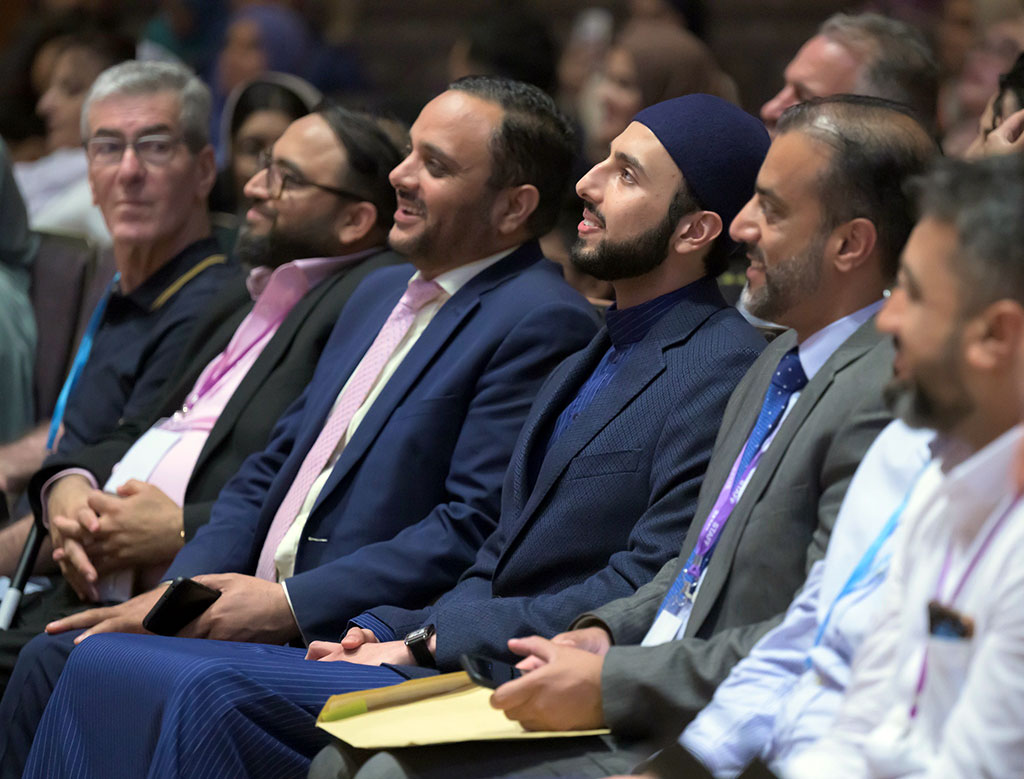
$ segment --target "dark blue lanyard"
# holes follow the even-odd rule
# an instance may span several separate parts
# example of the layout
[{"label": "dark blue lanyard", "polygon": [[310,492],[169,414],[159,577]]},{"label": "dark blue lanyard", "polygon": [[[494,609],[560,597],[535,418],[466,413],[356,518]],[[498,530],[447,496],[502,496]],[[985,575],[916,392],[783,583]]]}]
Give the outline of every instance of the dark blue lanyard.
[{"label": "dark blue lanyard", "polygon": [[95,336],[102,322],[109,298],[119,282],[120,272],[114,274],[112,281],[98,303],[88,322],[87,327],[74,359],[71,369],[64,383],[56,403],[55,409],[52,416],[46,445],[48,450],[52,450],[58,434],[70,394],[81,375],[88,360],[93,344]]}]

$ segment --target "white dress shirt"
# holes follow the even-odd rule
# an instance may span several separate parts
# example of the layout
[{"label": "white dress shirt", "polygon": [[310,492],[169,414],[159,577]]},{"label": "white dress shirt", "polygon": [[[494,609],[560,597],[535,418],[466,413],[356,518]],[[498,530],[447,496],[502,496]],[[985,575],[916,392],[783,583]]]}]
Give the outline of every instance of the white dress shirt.
[{"label": "white dress shirt", "polygon": [[[919,510],[908,514],[880,599],[881,609],[874,627],[855,657],[853,675],[836,721],[826,736],[790,761],[783,772],[786,777],[1019,777],[1024,773],[1024,505],[1016,500],[1012,469],[1024,436],[1024,429],[1017,426],[953,469]],[[973,634],[964,639],[932,634],[927,604],[934,600],[973,623]],[[973,560],[977,563],[965,580]]]},{"label": "white dress shirt", "polygon": [[[825,558],[815,563],[805,585],[790,606],[782,623],[763,637],[717,689],[712,701],[685,730],[679,741],[718,777],[734,777],[757,756],[772,765],[817,740],[833,721],[848,681],[853,653],[870,630],[877,605],[876,594],[887,569],[893,545],[892,537],[880,548],[868,575],[846,594],[844,586],[889,519],[900,508],[931,456],[929,444],[935,434],[929,430],[914,430],[896,420],[882,431],[867,451],[852,480],[837,517]],[[826,618],[827,623],[817,647],[814,642]],[[913,500],[928,488],[920,484]],[[902,514],[912,505],[908,499]]]}]

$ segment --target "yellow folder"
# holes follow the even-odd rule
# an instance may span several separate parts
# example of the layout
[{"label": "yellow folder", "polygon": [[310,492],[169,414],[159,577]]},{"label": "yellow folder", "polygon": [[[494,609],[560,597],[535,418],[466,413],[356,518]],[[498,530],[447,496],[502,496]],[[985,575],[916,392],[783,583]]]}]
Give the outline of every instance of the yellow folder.
[{"label": "yellow folder", "polygon": [[504,740],[591,736],[609,733],[607,729],[583,731],[527,731],[519,723],[507,719],[503,712],[490,707],[489,700],[492,690],[475,685],[464,671],[407,681],[394,686],[333,696],[327,701],[317,720],[317,726],[353,747],[364,749],[381,749],[483,740]]}]

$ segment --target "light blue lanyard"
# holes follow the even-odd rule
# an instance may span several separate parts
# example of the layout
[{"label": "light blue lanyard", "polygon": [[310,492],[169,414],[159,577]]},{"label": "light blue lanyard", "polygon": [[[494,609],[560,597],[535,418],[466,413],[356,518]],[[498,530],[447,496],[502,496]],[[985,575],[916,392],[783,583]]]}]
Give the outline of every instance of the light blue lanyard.
[{"label": "light blue lanyard", "polygon": [[69,396],[84,369],[90,354],[95,336],[102,322],[109,298],[119,282],[120,276],[118,272],[97,304],[95,309],[91,316],[81,342],[77,351],[70,371],[62,387],[52,416],[46,445],[48,451],[52,451],[65,411]]},{"label": "light blue lanyard", "polygon": [[831,604],[815,636],[813,647],[817,647],[821,642],[834,611],[839,601],[851,594],[871,572],[876,558],[882,547],[894,532],[914,490],[921,476],[928,467],[927,462],[914,478],[913,482],[900,503],[893,512],[877,537],[866,551],[841,590]]}]

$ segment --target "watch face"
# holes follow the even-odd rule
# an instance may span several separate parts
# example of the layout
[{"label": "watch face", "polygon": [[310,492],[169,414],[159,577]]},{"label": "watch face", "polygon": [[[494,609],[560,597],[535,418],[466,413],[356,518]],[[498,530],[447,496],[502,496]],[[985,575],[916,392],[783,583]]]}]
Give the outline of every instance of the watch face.
[{"label": "watch face", "polygon": [[406,636],[405,641],[407,643],[421,641],[429,637],[429,631],[427,627],[422,627],[411,632]]}]

